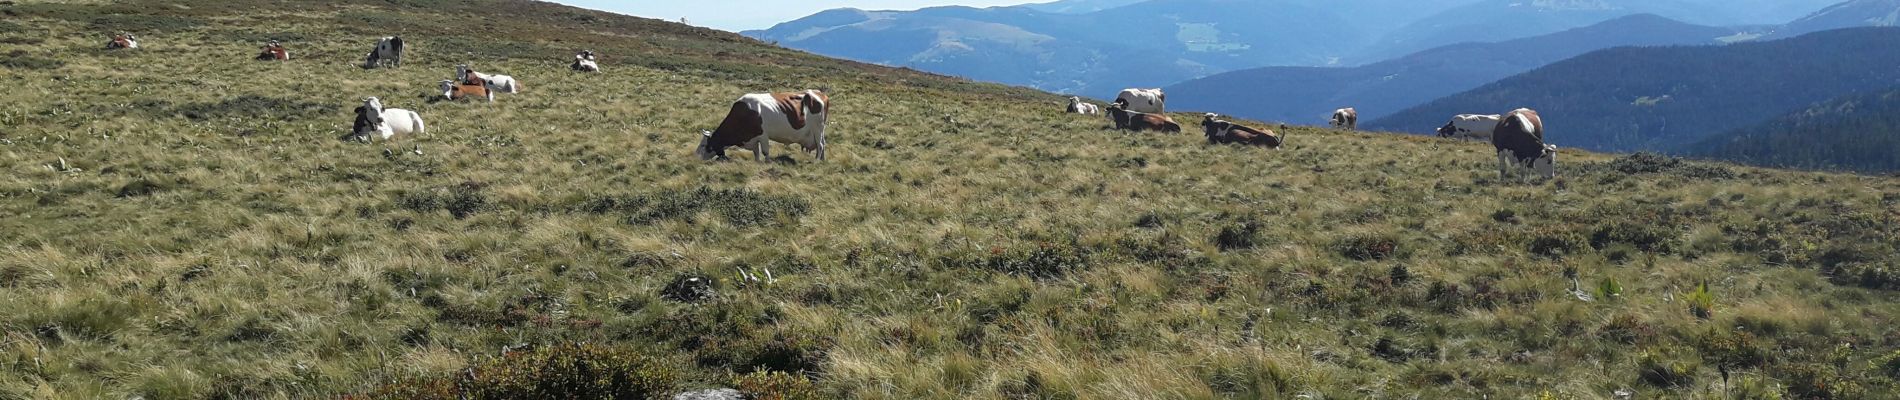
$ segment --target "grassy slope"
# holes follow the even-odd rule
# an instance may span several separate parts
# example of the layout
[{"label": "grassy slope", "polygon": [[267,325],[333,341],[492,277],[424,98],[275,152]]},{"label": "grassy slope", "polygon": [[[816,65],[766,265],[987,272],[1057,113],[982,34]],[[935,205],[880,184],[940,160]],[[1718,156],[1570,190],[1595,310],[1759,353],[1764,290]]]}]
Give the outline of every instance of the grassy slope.
[{"label": "grassy slope", "polygon": [[[1609,156],[1566,152],[1562,180],[1538,186],[1498,184],[1487,145],[1293,128],[1289,149],[1205,147],[1197,136],[1130,135],[1103,130],[1106,121],[1063,115],[1056,96],[814,58],[702,30],[506,1],[475,14],[451,2],[354,5],[275,3],[256,12],[236,1],[81,6],[17,5],[5,39],[32,57],[64,61],[57,69],[8,68],[0,104],[0,397],[302,397],[363,391],[389,379],[446,374],[512,346],[588,341],[642,349],[680,360],[690,386],[721,385],[727,373],[762,368],[809,372],[832,395],[871,398],[1027,396],[1203,398],[1314,394],[1323,397],[1604,397],[1617,388],[1692,398],[1715,397],[1720,362],[1759,385],[1879,388],[1894,383],[1873,362],[1900,347],[1893,329],[1900,307],[1874,271],[1895,261],[1895,180],[1736,168],[1736,178],[1715,179],[1723,167],[1687,166],[1631,175],[1611,167]],[[741,92],[831,87],[833,160],[817,164],[801,153],[774,164],[699,162],[689,148]],[[372,94],[423,113],[432,133],[386,145],[340,142],[355,103]],[[420,99],[460,61],[520,78],[528,90],[493,104],[426,104]],[[410,21],[411,65],[399,70],[359,71],[360,51],[392,21]],[[661,300],[658,289],[685,273],[720,277],[721,297],[701,306]],[[1583,303],[1567,294],[1569,267],[1588,284],[1613,277],[1625,288],[1620,300]],[[805,212],[691,200],[701,188],[752,190],[762,203],[805,204]],[[110,26],[136,25],[147,49],[117,54],[94,49]],[[248,62],[257,40],[283,36],[299,59],[285,64]],[[604,52],[603,75],[571,75],[563,64],[576,46]],[[1691,317],[1684,292],[1708,281],[1717,311],[1708,322]],[[1682,371],[1674,389],[1644,384],[1645,359]],[[730,280],[735,267],[774,271],[778,284],[743,287]],[[1844,270],[1874,279],[1828,279]]]}]

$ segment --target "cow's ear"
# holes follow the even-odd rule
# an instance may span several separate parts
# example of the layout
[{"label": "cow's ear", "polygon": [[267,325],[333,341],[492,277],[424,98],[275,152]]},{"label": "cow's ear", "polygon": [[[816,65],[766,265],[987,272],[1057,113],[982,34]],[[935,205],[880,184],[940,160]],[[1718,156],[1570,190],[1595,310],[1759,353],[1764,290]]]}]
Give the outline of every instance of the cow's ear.
[{"label": "cow's ear", "polygon": [[354,108],[354,112],[360,114],[364,112],[365,108],[366,107],[361,106]]}]

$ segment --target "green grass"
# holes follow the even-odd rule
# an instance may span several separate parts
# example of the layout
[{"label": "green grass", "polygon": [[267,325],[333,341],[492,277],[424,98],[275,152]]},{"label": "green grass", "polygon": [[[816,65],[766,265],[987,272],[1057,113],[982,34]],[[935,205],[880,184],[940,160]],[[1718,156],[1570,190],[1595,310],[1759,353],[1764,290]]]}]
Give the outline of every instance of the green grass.
[{"label": "green grass", "polygon": [[[1885,397],[1895,385],[1900,183],[1889,179],[1566,152],[1557,181],[1532,185],[1499,183],[1487,144],[1291,127],[1285,150],[1203,145],[1201,137],[1110,132],[1106,120],[1061,114],[1061,96],[811,57],[725,34],[540,4],[505,2],[270,3],[189,2],[3,5],[38,42],[17,41],[27,57],[59,61],[51,68],[4,66],[10,87],[0,107],[0,398],[249,398],[427,396],[471,369],[536,379],[611,379],[612,375],[559,375],[511,363],[590,363],[669,390],[730,387],[794,398],[1476,398],[1604,398],[1623,388],[1647,398],[1720,398],[1726,386],[1753,398]],[[830,161],[789,150],[772,163],[698,161],[690,149],[741,93],[828,87],[833,99]],[[344,142],[353,109],[367,95],[423,114],[430,133],[389,143]],[[528,90],[490,104],[425,101],[457,63],[521,78]],[[94,23],[126,6],[153,15],[139,51],[106,52]],[[375,36],[401,32],[413,45],[404,69],[364,71],[355,67]],[[670,283],[692,276],[714,278],[712,299],[684,304],[661,294]],[[291,63],[250,62],[259,38],[293,38]],[[566,58],[579,47],[602,52],[603,74],[568,73]],[[465,21],[385,31],[353,19]],[[1698,319],[1687,295],[1706,282],[1710,313]],[[1567,270],[1596,298],[1577,300]],[[496,383],[487,393],[545,393]],[[740,271],[777,278],[771,283],[742,280]]]}]

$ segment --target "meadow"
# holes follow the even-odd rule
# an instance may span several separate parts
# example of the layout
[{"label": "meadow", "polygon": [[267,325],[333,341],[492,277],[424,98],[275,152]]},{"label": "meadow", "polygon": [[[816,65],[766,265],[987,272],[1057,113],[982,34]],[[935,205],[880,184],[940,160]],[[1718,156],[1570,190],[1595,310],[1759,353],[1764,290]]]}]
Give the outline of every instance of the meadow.
[{"label": "meadow", "polygon": [[[1888,177],[1763,169],[1655,157],[1563,151],[1557,180],[1528,184],[1499,181],[1490,144],[1291,125],[1283,150],[1205,145],[1192,112],[1174,114],[1188,135],[1113,132],[1107,119],[1063,114],[1064,96],[811,56],[715,31],[524,1],[196,1],[0,2],[0,83],[0,398],[356,398],[665,397],[691,389],[736,387],[758,398],[1161,398],[1547,398],[1822,399],[1900,397],[1900,182]],[[691,149],[742,93],[824,88],[832,99],[829,161],[778,146],[771,161],[700,162]],[[429,133],[383,142],[346,141],[353,110],[367,96],[422,113]],[[491,104],[429,101],[460,63],[521,79],[526,90]],[[401,69],[358,69],[374,38],[401,33],[411,46]],[[573,74],[565,65],[580,48],[601,53],[602,74]],[[288,63],[250,61],[260,44],[275,38],[292,50]],[[138,34],[143,50],[104,51],[103,41],[117,30]],[[1561,116],[1545,115],[1553,135],[1565,135]]]}]

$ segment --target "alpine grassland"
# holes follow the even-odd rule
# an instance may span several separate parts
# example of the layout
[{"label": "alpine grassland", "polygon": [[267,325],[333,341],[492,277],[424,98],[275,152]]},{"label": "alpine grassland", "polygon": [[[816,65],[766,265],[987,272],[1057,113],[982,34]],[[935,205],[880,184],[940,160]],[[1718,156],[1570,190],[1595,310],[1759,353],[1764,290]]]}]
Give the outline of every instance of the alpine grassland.
[{"label": "alpine grassland", "polygon": [[[1176,113],[1188,135],[1115,132],[1105,117],[1063,114],[1066,96],[806,55],[727,33],[524,0],[259,1],[142,0],[56,2],[0,1],[0,307],[0,399],[665,398],[687,391],[729,387],[758,399],[942,399],[1491,398],[1875,399],[1900,397],[1900,181],[1888,177],[1763,169],[1659,157],[1563,151],[1556,180],[1525,183],[1500,180],[1489,143],[1241,121],[1288,135],[1284,149],[1205,145],[1195,113]],[[831,99],[828,161],[780,144],[766,163],[736,149],[731,161],[699,161],[692,148],[743,93],[824,88]],[[368,96],[422,114],[427,133],[377,142],[347,141],[355,108]],[[434,101],[438,83],[461,64],[518,78],[525,90],[488,103]],[[376,38],[401,34],[409,44],[402,68],[359,68]],[[601,74],[571,73],[565,64],[582,48],[601,54]],[[292,51],[288,62],[252,62],[260,44],[276,39]],[[103,43],[118,31],[138,35],[142,49],[105,51]],[[1552,136],[1566,135],[1562,115],[1545,115]]]}]

